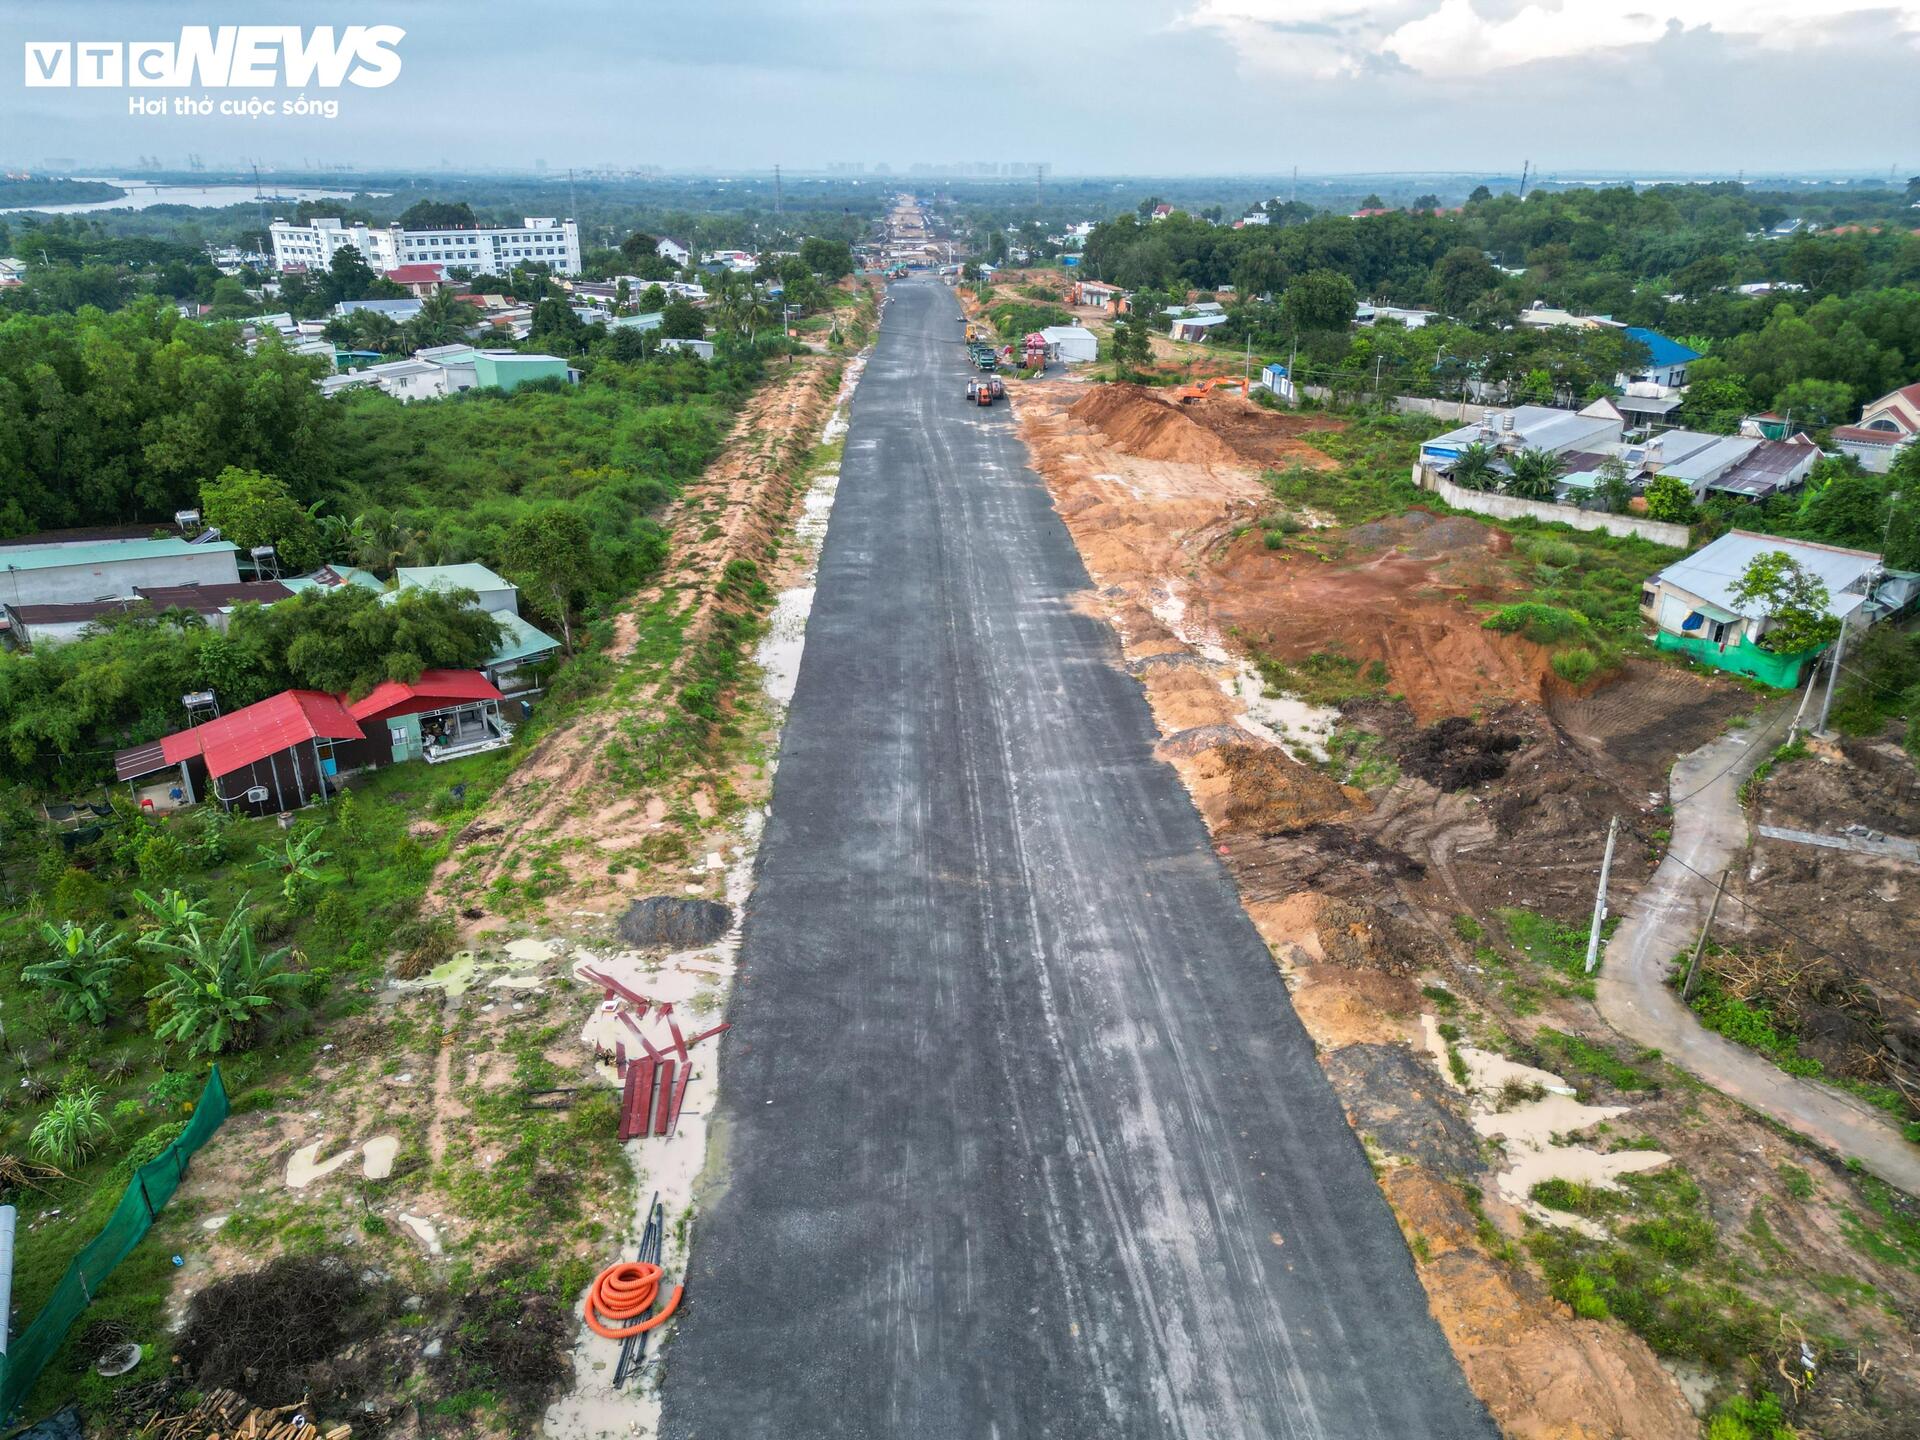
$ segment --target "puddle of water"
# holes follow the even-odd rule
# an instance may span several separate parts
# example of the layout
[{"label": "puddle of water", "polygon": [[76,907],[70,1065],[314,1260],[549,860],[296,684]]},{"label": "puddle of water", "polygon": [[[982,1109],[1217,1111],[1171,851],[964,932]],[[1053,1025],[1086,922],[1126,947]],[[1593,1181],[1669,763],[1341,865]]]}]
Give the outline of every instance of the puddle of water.
[{"label": "puddle of water", "polygon": [[299,1190],[345,1166],[353,1158],[357,1147],[351,1145],[323,1162],[317,1158],[327,1143],[325,1136],[294,1151],[287,1161],[285,1173],[285,1182],[288,1188]]},{"label": "puddle of water", "polygon": [[1163,590],[1155,589],[1147,607],[1181,643],[1216,667],[1222,690],[1240,704],[1235,723],[1255,737],[1290,751],[1296,746],[1304,747],[1314,760],[1328,760],[1327,742],[1339,717],[1337,709],[1312,704],[1296,696],[1271,694],[1255,666],[1230,652],[1215,633],[1188,622],[1187,603],[1176,581]]},{"label": "puddle of water", "polygon": [[371,1138],[361,1147],[363,1178],[378,1180],[388,1178],[391,1174],[399,1146],[399,1140],[396,1136],[384,1135]]},{"label": "puddle of water", "polygon": [[[1607,1232],[1593,1221],[1544,1206],[1530,1199],[1533,1186],[1550,1179],[1561,1179],[1619,1192],[1619,1176],[1661,1168],[1673,1157],[1656,1151],[1602,1152],[1588,1145],[1556,1143],[1556,1139],[1628,1113],[1629,1106],[1594,1106],[1580,1103],[1562,1076],[1464,1044],[1457,1048],[1468,1069],[1469,1120],[1479,1135],[1501,1139],[1505,1164],[1496,1172],[1495,1185],[1504,1199],[1537,1220],[1604,1240]],[[1421,1016],[1427,1049],[1449,1084],[1454,1084],[1436,1016]],[[1541,1097],[1496,1110],[1503,1089],[1510,1083],[1542,1089]]]}]

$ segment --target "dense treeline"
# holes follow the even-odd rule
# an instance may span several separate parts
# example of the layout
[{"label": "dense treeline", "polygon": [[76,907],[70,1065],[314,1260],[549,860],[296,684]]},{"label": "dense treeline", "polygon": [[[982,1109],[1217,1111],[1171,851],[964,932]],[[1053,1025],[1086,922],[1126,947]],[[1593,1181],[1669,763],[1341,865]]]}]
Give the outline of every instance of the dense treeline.
[{"label": "dense treeline", "polygon": [[[389,573],[397,566],[479,561],[520,583],[529,617],[571,640],[574,616],[631,589],[665,559],[659,508],[719,450],[736,407],[763,374],[766,353],[785,342],[726,337],[714,362],[674,353],[639,358],[632,333],[595,334],[580,349],[581,386],[553,382],[405,405],[373,389],[325,399],[312,383],[325,364],[292,355],[270,338],[248,356],[236,325],[189,322],[153,300],[113,312],[0,320],[0,466],[11,478],[0,512],[4,534],[113,522],[167,523],[176,509],[198,506],[239,544],[273,544],[296,570],[327,560]],[[351,588],[258,611],[239,610],[225,635],[186,615],[132,615],[100,625],[101,634],[29,655],[0,652],[0,771],[70,785],[102,774],[111,750],[174,727],[182,691],[213,687],[231,707],[295,684],[348,690],[436,665],[472,665],[493,651],[491,622],[466,622],[437,602],[376,603],[370,592]]]},{"label": "dense treeline", "polygon": [[[1850,419],[1861,403],[1920,377],[1920,240],[1909,219],[1776,236],[1774,230],[1801,217],[1784,197],[1722,185],[1567,191],[1520,199],[1479,192],[1457,213],[1398,212],[1358,219],[1327,215],[1235,230],[1178,213],[1156,222],[1128,214],[1096,227],[1085,245],[1084,272],[1148,293],[1150,302],[1230,287],[1232,323],[1219,338],[1303,355],[1306,378],[1339,384],[1342,377],[1381,377],[1412,393],[1465,394],[1471,382],[1496,383],[1515,398],[1569,403],[1604,391],[1640,354],[1617,333],[1516,328],[1519,311],[1537,303],[1656,329],[1699,350],[1685,421],[1705,428],[1730,429],[1747,412],[1774,407],[1815,430]],[[1409,333],[1390,326],[1354,336],[1318,298],[1340,280],[1343,295],[1435,309],[1447,320]],[[1739,286],[1763,282],[1779,287],[1766,294],[1743,293]]]},{"label": "dense treeline", "polygon": [[237,327],[191,323],[158,301],[146,300],[107,315],[95,310],[56,316],[14,316],[0,321],[0,472],[8,477],[0,502],[0,535],[57,527],[169,520],[175,510],[197,505],[199,484],[229,465],[269,470],[305,500],[318,499],[336,472],[332,446],[337,417],[313,388],[325,362],[293,355],[275,344],[247,356]]}]

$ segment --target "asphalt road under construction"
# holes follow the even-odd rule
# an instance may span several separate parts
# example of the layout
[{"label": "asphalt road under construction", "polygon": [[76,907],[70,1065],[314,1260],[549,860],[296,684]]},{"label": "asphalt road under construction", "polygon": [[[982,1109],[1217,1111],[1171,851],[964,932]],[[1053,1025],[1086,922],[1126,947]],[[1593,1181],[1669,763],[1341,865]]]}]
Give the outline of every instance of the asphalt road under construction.
[{"label": "asphalt road under construction", "polygon": [[719,1069],[721,1095],[681,1319],[665,1350],[664,1434],[677,1440],[997,1437],[1378,1440],[1496,1436],[1431,1317],[1405,1244],[1268,957],[1173,770],[1153,757],[1156,735],[1140,685],[1123,672],[1114,634],[1079,602],[1091,583],[1006,410],[970,407],[958,304],[944,284],[918,279],[895,284],[858,392],[751,901]]}]

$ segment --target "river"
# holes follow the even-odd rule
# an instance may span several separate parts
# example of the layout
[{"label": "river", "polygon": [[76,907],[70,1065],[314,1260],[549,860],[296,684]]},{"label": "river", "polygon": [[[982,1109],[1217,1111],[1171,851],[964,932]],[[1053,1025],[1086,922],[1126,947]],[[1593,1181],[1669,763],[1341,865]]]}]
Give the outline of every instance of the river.
[{"label": "river", "polygon": [[[212,209],[254,203],[263,197],[251,184],[167,184],[102,177],[73,177],[114,185],[128,192],[123,198],[59,204],[18,206],[0,209],[0,214],[24,213],[71,214],[127,209],[141,209],[170,204]],[[264,197],[268,204],[324,199],[350,199],[357,191],[300,187],[281,187]]]}]

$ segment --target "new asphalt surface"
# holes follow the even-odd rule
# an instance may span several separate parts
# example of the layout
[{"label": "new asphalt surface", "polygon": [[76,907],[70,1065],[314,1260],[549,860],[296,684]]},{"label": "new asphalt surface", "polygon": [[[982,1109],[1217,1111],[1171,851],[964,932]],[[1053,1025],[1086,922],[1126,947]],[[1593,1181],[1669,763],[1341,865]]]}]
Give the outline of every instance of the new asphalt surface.
[{"label": "new asphalt surface", "polygon": [[751,902],[720,1066],[720,1103],[683,1308],[666,1350],[664,1434],[682,1440],[908,1437],[1445,1440],[1496,1435],[1431,1318],[1409,1254],[1268,958],[1172,769],[1154,759],[1151,715],[1109,629],[1077,601],[1090,582],[1005,409],[967,406],[958,303],[940,283],[897,283],[858,392]]}]

